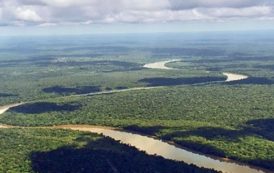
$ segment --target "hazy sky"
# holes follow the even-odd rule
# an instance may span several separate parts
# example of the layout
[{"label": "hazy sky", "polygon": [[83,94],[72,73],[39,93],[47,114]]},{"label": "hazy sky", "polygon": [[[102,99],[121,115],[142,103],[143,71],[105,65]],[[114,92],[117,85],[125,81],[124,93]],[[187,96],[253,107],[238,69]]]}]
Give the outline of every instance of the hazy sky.
[{"label": "hazy sky", "polygon": [[45,34],[50,33],[76,34],[80,33],[117,32],[121,33],[126,32],[172,32],[195,31],[240,30],[274,29],[274,0],[0,0],[0,34],[37,34],[41,33]]}]

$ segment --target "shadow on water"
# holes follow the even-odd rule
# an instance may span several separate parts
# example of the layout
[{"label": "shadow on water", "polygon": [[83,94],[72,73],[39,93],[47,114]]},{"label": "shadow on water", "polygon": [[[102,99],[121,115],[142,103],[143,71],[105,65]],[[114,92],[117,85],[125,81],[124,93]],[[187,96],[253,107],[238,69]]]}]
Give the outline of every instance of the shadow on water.
[{"label": "shadow on water", "polygon": [[72,88],[68,87],[56,86],[52,86],[54,87],[50,87],[42,89],[44,91],[42,92],[51,93],[55,93],[63,95],[74,94],[85,94],[95,92],[100,92],[101,90],[100,86],[84,86]]},{"label": "shadow on water", "polygon": [[33,114],[37,114],[49,112],[62,111],[71,112],[77,110],[81,108],[81,105],[79,104],[74,103],[68,104],[59,104],[47,102],[38,102],[36,103],[29,103],[18,106],[10,109],[10,111],[20,113]]},{"label": "shadow on water", "polygon": [[[32,168],[34,172],[43,173],[91,173],[126,173],[130,172],[139,173],[164,173],[168,172],[193,173],[198,173],[213,172],[215,171],[204,169],[198,168],[192,165],[187,165],[183,163],[164,159],[162,157],[154,156],[150,156],[132,147],[119,143],[108,138],[101,138],[94,141],[89,141],[86,146],[80,148],[72,146],[66,146],[59,148],[55,150],[44,152],[33,152],[30,156],[32,164]],[[85,137],[81,137],[80,140],[84,140],[86,141]]]},{"label": "shadow on water", "polygon": [[138,81],[138,82],[147,83],[147,86],[167,86],[182,85],[197,84],[202,83],[206,83],[220,81],[224,81],[227,79],[224,77],[198,77],[180,78],[172,78],[159,77],[155,78],[145,78]]},{"label": "shadow on water", "polygon": [[[180,140],[180,138],[186,138],[192,136],[202,137],[208,140],[221,140],[225,141],[238,142],[241,137],[254,136],[258,136],[265,139],[270,141],[274,141],[274,121],[273,117],[268,119],[257,119],[248,121],[239,129],[233,130],[235,129],[227,129],[216,127],[203,127],[197,128],[193,130],[176,130],[169,127],[157,126],[142,127],[136,126],[130,126],[123,128],[126,130],[134,131],[138,133],[149,135],[155,135],[163,130],[169,129],[170,132],[160,137],[168,141],[173,141],[178,144],[183,146],[203,153],[208,154],[216,155],[222,157],[226,157],[226,154],[221,150],[211,145],[203,144],[186,140]],[[258,159],[254,160],[247,161],[250,163],[267,169],[274,170],[274,160],[265,160]]]}]

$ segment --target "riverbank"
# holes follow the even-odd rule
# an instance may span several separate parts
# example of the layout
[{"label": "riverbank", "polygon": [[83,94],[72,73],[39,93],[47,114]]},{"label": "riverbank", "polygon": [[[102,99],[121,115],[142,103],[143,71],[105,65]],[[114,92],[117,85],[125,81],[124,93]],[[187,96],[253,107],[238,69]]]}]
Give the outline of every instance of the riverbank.
[{"label": "riverbank", "polygon": [[[244,173],[272,173],[272,172],[255,167],[253,167],[229,160],[225,160],[221,158],[211,157],[204,155],[195,153],[178,147],[167,142],[164,142],[155,138],[141,135],[123,131],[121,129],[117,128],[103,126],[81,125],[57,125],[59,126],[47,127],[34,127],[37,128],[60,129],[64,129],[76,131],[96,133],[104,136],[109,137],[117,141],[120,141],[120,143],[135,147],[141,151],[145,151],[147,154],[161,156],[167,159],[179,161],[182,161],[188,164],[193,164],[202,168],[215,169],[213,170],[229,173],[239,172]],[[0,128],[13,128],[15,127],[2,125],[1,124]]]},{"label": "riverbank", "polygon": [[[148,89],[159,88],[157,87],[140,87],[138,88],[131,88],[120,90],[105,91],[96,93],[91,93],[79,95],[70,95],[73,96],[85,96],[96,95],[105,94],[109,94],[119,92],[129,91],[138,90]],[[2,110],[3,113],[9,109],[8,107],[9,107],[9,106],[5,106],[4,106]],[[12,107],[16,107],[14,105],[10,105],[10,106],[10,108]],[[69,96],[63,96],[66,97],[71,97]]]}]

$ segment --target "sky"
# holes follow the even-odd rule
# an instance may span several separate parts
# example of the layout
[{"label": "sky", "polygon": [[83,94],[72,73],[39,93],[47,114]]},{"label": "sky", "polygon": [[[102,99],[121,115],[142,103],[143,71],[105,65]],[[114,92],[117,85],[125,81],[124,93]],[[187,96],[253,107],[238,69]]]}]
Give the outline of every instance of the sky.
[{"label": "sky", "polygon": [[257,30],[270,30],[274,29],[274,0],[0,0],[0,35],[49,34],[79,34],[102,33],[117,33],[162,32],[185,32],[208,31],[234,31]]}]

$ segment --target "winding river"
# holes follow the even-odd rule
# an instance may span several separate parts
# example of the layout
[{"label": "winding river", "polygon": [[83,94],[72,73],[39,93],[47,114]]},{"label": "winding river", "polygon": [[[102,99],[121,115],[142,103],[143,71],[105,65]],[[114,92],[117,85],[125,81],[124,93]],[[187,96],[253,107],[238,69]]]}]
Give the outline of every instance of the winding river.
[{"label": "winding river", "polygon": [[[123,131],[122,130],[109,127],[94,126],[86,125],[59,125],[61,126],[46,127],[53,129],[64,129],[80,131],[95,133],[104,135],[120,142],[128,145],[133,146],[142,151],[144,151],[148,154],[161,156],[167,159],[182,161],[189,164],[193,164],[199,167],[202,167],[212,169],[226,173],[273,173],[273,172],[259,168],[254,167],[236,162],[219,158],[196,153],[187,150],[157,139],[150,137],[146,136]],[[11,108],[20,105],[18,104],[11,105],[0,107],[0,114],[2,114]],[[17,128],[16,126],[0,125],[0,128]]]},{"label": "winding river", "polygon": [[[211,157],[204,155],[192,152],[160,140],[150,137],[132,133],[109,127],[94,126],[86,125],[59,125],[61,126],[45,127],[41,128],[59,129],[63,129],[101,134],[104,136],[109,137],[120,142],[121,143],[136,147],[138,149],[145,152],[150,155],[156,155],[161,156],[164,158],[178,161],[182,161],[189,164],[193,164],[199,167],[202,167],[212,169],[226,173],[273,173],[273,172],[254,167],[253,167],[236,162],[223,159],[215,157]],[[18,128],[15,126],[0,125],[0,128]]]},{"label": "winding river", "polygon": [[[227,173],[273,173],[273,172],[259,168],[250,166],[236,162],[226,160],[221,158],[213,157],[201,154],[195,153],[160,140],[150,137],[123,131],[119,129],[93,126],[85,125],[63,125],[59,126],[50,127],[48,128],[55,129],[57,128],[89,132],[100,134],[112,138],[121,142],[128,145],[133,146],[142,151],[144,151],[148,154],[161,156],[165,158],[184,162],[189,164],[193,164],[200,167],[208,168]],[[119,90],[105,91],[94,93],[75,95],[73,96],[84,96],[115,93],[129,91],[130,91],[159,88],[160,87],[140,87],[138,88],[132,88]],[[179,61],[181,60],[168,60],[144,65],[145,68],[170,70],[174,68],[166,67],[166,64],[172,62]],[[224,82],[229,82],[237,80],[242,80],[248,78],[248,76],[241,75],[232,73],[223,73],[228,79]],[[26,103],[19,103],[15,104],[12,104],[0,107],[0,115],[12,108]],[[15,128],[14,126],[0,125],[0,128]]]},{"label": "winding river", "polygon": [[218,158],[214,158],[200,154],[195,153],[175,146],[166,142],[150,137],[132,133],[128,132],[121,131],[117,129],[100,127],[83,125],[65,125],[61,126],[57,126],[54,128],[59,128],[73,130],[89,132],[100,134],[111,138],[120,141],[121,143],[136,147],[138,149],[145,152],[150,155],[156,155],[161,156],[167,159],[182,161],[189,164],[193,164],[199,167],[202,167],[212,169],[226,173],[267,173],[267,171],[258,168],[252,167],[235,162],[229,161],[222,159]]},{"label": "winding river", "polygon": [[[177,70],[177,69],[170,67],[165,66],[169,63],[181,61],[180,59],[172,59],[174,60],[158,61],[160,62],[149,63],[142,66],[145,68],[154,69],[171,70]],[[228,78],[224,81],[227,82],[229,82],[243,80],[248,78],[248,76],[240,74],[233,73],[227,72],[223,72],[222,74]],[[208,71],[206,71],[206,73],[211,73]]]}]

